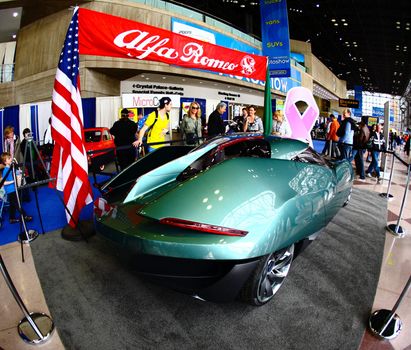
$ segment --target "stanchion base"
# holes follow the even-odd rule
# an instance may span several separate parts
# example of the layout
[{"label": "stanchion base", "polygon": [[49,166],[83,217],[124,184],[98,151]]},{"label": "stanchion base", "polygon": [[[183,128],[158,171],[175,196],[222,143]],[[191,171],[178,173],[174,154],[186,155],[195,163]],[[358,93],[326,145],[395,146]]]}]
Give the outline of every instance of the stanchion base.
[{"label": "stanchion base", "polygon": [[61,235],[63,239],[71,241],[80,241],[86,238],[86,239],[94,235],[95,231],[91,220],[87,221],[83,221],[78,223],[79,227],[80,225],[80,230],[76,228],[73,228],[69,225],[68,225],[62,229]]},{"label": "stanchion base", "polygon": [[389,201],[393,200],[394,196],[392,194],[388,194],[388,195],[387,197],[387,193],[380,193],[379,196],[385,198],[387,198],[388,202]]},{"label": "stanchion base", "polygon": [[27,243],[26,244],[33,241],[34,240],[39,236],[39,233],[37,231],[30,229],[31,230],[27,230],[27,236],[25,232],[20,233],[17,239],[23,243]]},{"label": "stanchion base", "polygon": [[43,343],[49,339],[54,329],[54,323],[52,319],[48,315],[41,313],[31,313],[30,315],[32,319],[42,334],[44,338],[39,338],[39,337],[32,327],[30,323],[26,317],[21,320],[18,326],[18,332],[20,336],[26,343],[33,344],[38,344]]},{"label": "stanchion base", "polygon": [[398,226],[397,232],[396,229],[397,225],[395,224],[390,224],[388,225],[387,226],[387,230],[394,235],[403,238],[405,234],[405,230],[400,226]]},{"label": "stanchion base", "polygon": [[384,326],[391,312],[390,310],[383,309],[375,311],[370,317],[369,320],[369,327],[373,334],[384,339],[390,340],[398,336],[402,328],[402,322],[397,314],[395,314],[390,322],[382,334],[380,333]]}]

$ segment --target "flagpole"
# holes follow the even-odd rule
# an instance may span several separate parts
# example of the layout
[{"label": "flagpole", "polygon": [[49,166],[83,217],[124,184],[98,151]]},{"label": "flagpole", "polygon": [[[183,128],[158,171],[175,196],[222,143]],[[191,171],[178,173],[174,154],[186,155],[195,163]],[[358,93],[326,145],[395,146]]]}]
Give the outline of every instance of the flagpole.
[{"label": "flagpole", "polygon": [[267,57],[266,72],[266,80],[265,84],[264,101],[264,136],[268,136],[271,135],[272,131],[272,108],[271,87],[271,80],[269,68],[268,63],[268,59]]}]

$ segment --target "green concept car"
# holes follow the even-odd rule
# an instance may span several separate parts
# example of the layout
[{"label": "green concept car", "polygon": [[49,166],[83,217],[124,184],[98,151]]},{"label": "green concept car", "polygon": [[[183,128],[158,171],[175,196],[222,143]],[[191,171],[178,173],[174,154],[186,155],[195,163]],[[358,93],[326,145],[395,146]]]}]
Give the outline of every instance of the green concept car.
[{"label": "green concept car", "polygon": [[328,161],[305,143],[297,140],[268,136],[244,134],[234,134],[214,138],[195,148],[184,146],[163,147],[140,159],[115,177],[102,188],[103,197],[95,201],[95,226],[98,233],[121,246],[131,254],[139,272],[150,279],[205,300],[222,301],[231,300],[237,297],[254,305],[262,305],[269,301],[279,289],[288,273],[293,259],[330,221],[342,206],[349,201],[353,179],[353,170],[348,161]]}]

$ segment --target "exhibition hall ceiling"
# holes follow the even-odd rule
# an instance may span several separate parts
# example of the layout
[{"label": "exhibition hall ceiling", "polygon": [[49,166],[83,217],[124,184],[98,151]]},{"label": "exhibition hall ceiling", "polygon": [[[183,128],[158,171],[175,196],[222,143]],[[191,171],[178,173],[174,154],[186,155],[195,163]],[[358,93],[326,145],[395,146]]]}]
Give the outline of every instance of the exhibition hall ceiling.
[{"label": "exhibition hall ceiling", "polygon": [[[362,85],[364,90],[399,95],[403,94],[411,78],[411,0],[348,0],[344,1],[330,0],[287,0],[290,34],[290,38],[311,43],[313,53],[339,78],[347,81],[348,89],[352,89],[356,85]],[[0,0],[0,42],[12,41],[19,28],[55,12],[88,2],[93,0]],[[259,39],[261,38],[259,0],[205,0],[199,1],[187,0],[171,1],[166,2],[184,5],[204,12],[225,21],[235,27]],[[16,17],[12,17],[15,12],[20,14]]]}]

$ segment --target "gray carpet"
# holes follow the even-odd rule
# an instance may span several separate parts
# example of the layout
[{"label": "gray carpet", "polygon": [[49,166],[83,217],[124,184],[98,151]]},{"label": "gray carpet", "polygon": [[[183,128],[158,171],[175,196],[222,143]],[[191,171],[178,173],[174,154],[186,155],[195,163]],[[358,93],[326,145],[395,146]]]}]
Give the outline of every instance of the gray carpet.
[{"label": "gray carpet", "polygon": [[108,249],[108,244],[98,237],[93,237],[89,243],[63,241],[57,232],[47,234],[32,243],[33,256],[51,314],[67,349],[101,350],[106,349],[232,349],[266,348],[273,349],[357,349],[363,334],[375,294],[383,252],[386,220],[386,202],[374,192],[354,189],[351,203],[341,210],[316,241],[312,244],[296,259],[286,280],[274,300],[262,307],[254,307],[238,302],[219,304],[204,302],[150,283],[136,276],[120,259]]}]

